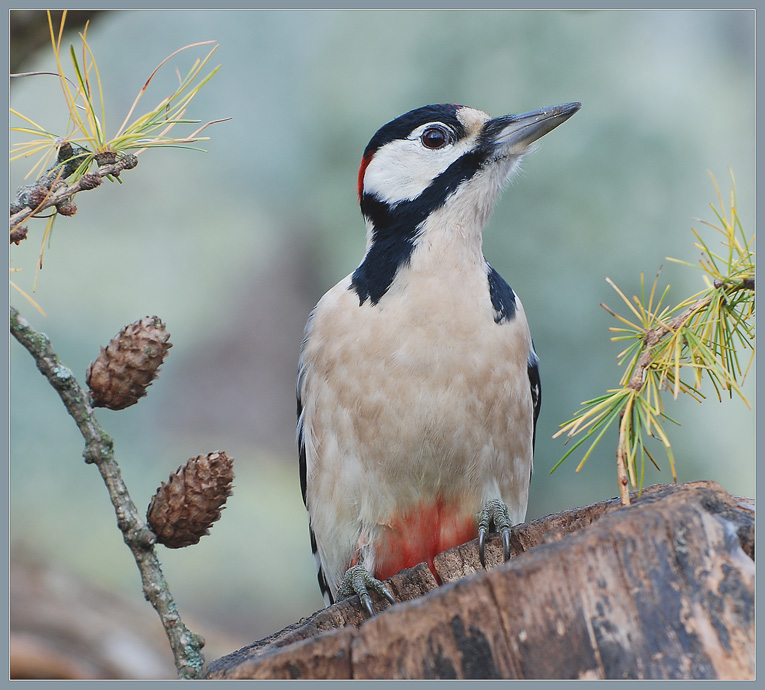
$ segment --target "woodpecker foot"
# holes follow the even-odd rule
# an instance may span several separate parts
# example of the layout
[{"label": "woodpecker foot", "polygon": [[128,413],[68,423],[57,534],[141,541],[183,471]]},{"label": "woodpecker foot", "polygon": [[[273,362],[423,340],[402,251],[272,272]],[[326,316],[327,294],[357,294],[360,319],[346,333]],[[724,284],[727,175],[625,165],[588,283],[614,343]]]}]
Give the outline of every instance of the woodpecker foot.
[{"label": "woodpecker foot", "polygon": [[492,499],[486,503],[483,509],[479,514],[479,523],[478,540],[479,556],[481,564],[485,569],[485,543],[486,537],[490,530],[491,524],[501,535],[503,544],[504,560],[509,560],[511,551],[510,546],[510,538],[512,523],[508,514],[508,509],[505,503],[498,499]]},{"label": "woodpecker foot", "polygon": [[369,590],[372,589],[393,604],[397,603],[386,585],[382,582],[374,577],[361,565],[355,565],[347,570],[337,591],[336,600],[346,599],[354,595],[358,595],[363,605],[369,613],[370,617],[375,615],[375,611],[370,597]]}]

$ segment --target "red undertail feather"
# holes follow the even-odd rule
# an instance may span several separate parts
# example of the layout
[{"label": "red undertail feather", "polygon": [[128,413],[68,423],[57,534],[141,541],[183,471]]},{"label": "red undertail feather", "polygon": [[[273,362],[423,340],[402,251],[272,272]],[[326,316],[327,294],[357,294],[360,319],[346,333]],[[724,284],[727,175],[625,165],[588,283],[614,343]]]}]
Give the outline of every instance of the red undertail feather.
[{"label": "red undertail feather", "polygon": [[377,550],[376,566],[374,576],[383,581],[405,568],[412,567],[425,561],[440,584],[440,580],[434,569],[433,560],[436,555],[447,549],[469,541],[477,536],[477,524],[475,515],[456,510],[454,505],[446,505],[440,499],[434,503],[425,505],[421,503],[417,508],[397,516],[385,528]]}]

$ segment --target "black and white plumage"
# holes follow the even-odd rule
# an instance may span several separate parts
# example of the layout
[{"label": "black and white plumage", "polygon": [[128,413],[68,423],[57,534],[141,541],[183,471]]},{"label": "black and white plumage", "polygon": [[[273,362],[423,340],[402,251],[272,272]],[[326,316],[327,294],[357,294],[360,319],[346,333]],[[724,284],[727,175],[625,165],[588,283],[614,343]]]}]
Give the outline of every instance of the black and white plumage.
[{"label": "black and white plumage", "polygon": [[433,555],[479,535],[482,549],[486,529],[493,524],[508,544],[510,526],[525,519],[541,393],[538,363],[521,300],[482,255],[482,234],[501,189],[535,141],[573,115],[581,104],[571,103],[524,114],[494,118],[465,106],[435,105],[412,110],[382,127],[365,148],[358,176],[359,199],[367,231],[367,248],[360,266],[323,296],[308,319],[300,359],[297,392],[301,491],[309,513],[311,545],[317,560],[319,582],[328,603],[355,591],[363,596],[365,584],[351,583],[346,571],[365,575],[367,586],[425,560],[432,568]]}]

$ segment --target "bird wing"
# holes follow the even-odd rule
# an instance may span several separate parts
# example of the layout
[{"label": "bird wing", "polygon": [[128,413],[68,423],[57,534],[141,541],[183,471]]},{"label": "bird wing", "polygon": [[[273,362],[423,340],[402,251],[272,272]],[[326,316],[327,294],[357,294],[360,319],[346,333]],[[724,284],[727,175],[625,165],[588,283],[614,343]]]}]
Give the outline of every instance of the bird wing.
[{"label": "bird wing", "polygon": [[534,349],[532,340],[532,347],[528,356],[528,374],[531,390],[533,410],[533,422],[532,445],[532,450],[535,446],[535,441],[537,421],[541,407],[541,385],[539,367],[539,359]]},{"label": "bird wing", "polygon": [[[308,431],[305,424],[305,412],[302,397],[305,381],[308,371],[308,367],[303,355],[303,351],[310,332],[314,313],[312,312],[306,325],[298,368],[298,374],[296,390],[297,414],[297,437],[300,485],[303,502],[307,506],[307,481],[312,463],[312,445],[307,437]],[[311,526],[310,515],[309,511],[309,530],[311,547],[317,567],[317,577],[321,591],[327,605],[334,604],[334,599],[323,569],[314,532]]]}]

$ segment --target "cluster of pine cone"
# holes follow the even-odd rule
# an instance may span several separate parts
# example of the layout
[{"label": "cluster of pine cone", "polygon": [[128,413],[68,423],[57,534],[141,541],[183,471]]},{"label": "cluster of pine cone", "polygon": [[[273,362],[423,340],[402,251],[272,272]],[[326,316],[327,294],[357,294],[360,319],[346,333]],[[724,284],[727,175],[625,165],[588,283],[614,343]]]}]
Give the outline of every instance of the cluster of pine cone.
[{"label": "cluster of pine cone", "polygon": [[[171,548],[179,548],[194,544],[209,532],[211,525],[220,518],[226,499],[231,495],[234,476],[232,459],[220,450],[192,458],[170,475],[168,482],[162,482],[150,503],[147,513],[147,520],[159,543]],[[88,368],[86,377],[91,403],[94,407],[104,407],[114,410],[121,410],[134,404],[146,394],[148,387],[158,375],[159,368],[172,345],[164,324],[157,316],[148,316],[123,328],[100,353]]]}]

